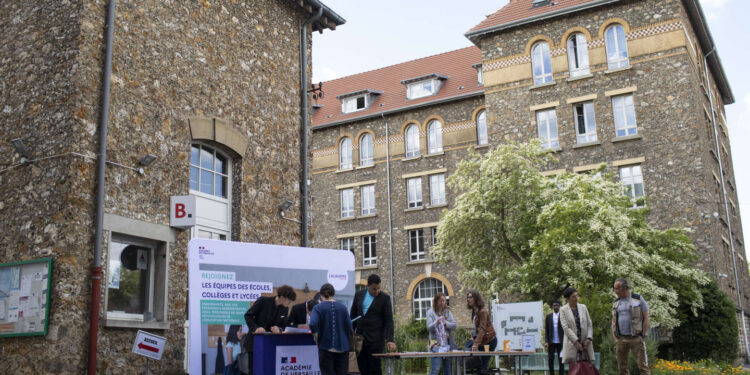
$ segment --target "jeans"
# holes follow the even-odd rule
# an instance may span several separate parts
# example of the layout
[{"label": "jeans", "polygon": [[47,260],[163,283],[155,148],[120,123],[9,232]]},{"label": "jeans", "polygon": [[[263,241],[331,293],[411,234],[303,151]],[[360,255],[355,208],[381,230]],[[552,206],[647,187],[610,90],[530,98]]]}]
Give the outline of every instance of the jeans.
[{"label": "jeans", "polygon": [[452,375],[452,359],[445,357],[431,357],[430,362],[430,371],[429,375],[438,375],[442,364],[443,371],[443,375]]},{"label": "jeans", "polygon": [[[481,359],[481,370],[487,370],[489,365],[489,362],[491,358],[490,356],[482,356]],[[496,339],[498,338],[493,338],[489,343],[489,351],[493,351],[496,349],[498,340]],[[480,348],[481,351],[484,348]]]}]

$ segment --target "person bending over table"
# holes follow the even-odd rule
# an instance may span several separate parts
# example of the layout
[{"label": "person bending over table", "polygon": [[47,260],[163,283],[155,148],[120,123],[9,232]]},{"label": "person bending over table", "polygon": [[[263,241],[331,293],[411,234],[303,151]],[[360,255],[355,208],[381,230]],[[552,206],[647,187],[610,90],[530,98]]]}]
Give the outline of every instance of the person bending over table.
[{"label": "person bending over table", "polygon": [[296,294],[293,288],[287,285],[283,285],[277,289],[277,295],[273,297],[261,297],[256,300],[244,315],[249,331],[245,339],[245,348],[249,355],[249,363],[250,375],[253,375],[253,335],[257,333],[264,333],[268,332],[277,333],[282,333],[281,328],[286,326],[289,309],[289,305],[296,299]]}]

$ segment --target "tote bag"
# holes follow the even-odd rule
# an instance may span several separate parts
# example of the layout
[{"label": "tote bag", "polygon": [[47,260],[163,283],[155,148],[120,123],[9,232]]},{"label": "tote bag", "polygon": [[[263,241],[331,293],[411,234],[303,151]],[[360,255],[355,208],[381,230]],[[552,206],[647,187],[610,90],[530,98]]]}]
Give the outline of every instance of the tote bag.
[{"label": "tote bag", "polygon": [[588,358],[588,352],[586,351],[583,357],[579,351],[577,355],[576,361],[569,364],[569,375],[599,375],[599,372],[594,365]]}]

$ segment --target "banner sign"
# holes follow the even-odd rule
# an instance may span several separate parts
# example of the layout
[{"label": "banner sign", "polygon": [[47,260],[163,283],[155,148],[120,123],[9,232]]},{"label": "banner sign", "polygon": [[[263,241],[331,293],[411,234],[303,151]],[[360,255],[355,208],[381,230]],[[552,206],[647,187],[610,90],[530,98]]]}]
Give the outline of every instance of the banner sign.
[{"label": "banner sign", "polygon": [[[218,355],[227,356],[223,347],[227,341],[227,333],[232,325],[241,325],[240,336],[248,332],[243,315],[260,296],[274,296],[277,288],[286,283],[296,290],[297,298],[293,304],[302,303],[313,297],[324,283],[331,283],[336,290],[335,300],[350,306],[355,292],[354,281],[354,257],[350,251],[319,249],[201,239],[192,239],[188,245],[189,315],[189,373],[201,373],[201,358],[204,353],[206,362],[213,365]],[[298,374],[319,374],[317,363],[317,347],[312,350],[306,346],[277,347],[277,369],[282,359],[302,361],[308,354],[314,357],[314,366],[309,370],[287,372]],[[283,350],[304,351],[309,354],[291,353]],[[278,353],[288,353],[280,358]],[[222,350],[218,344],[221,337]]]},{"label": "banner sign", "polygon": [[542,348],[542,342],[541,331],[544,323],[543,316],[543,309],[541,300],[533,302],[501,304],[492,303],[493,325],[495,329],[499,348],[514,350],[528,349],[531,344],[530,338],[523,336],[533,336],[533,344],[535,348]]},{"label": "banner sign", "polygon": [[276,370],[275,374],[284,375],[320,375],[318,356],[318,348],[314,345],[304,345],[300,346],[278,346],[276,352]]}]

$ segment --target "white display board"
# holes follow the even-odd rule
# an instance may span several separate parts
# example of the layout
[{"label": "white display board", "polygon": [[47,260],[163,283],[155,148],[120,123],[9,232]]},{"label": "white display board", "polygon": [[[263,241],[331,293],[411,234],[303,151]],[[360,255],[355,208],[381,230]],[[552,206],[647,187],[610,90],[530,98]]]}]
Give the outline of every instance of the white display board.
[{"label": "white display board", "polygon": [[245,325],[244,315],[253,301],[262,295],[270,297],[278,286],[286,284],[294,288],[298,296],[296,303],[302,303],[313,294],[325,283],[331,283],[336,290],[336,300],[350,306],[355,292],[354,281],[354,256],[348,251],[307,248],[201,239],[193,239],[188,243],[189,313],[190,328],[189,335],[189,369],[191,374],[201,374],[201,356],[206,353],[206,363],[211,367],[219,353],[216,344],[216,338],[221,336],[229,325]]},{"label": "white display board", "polygon": [[544,322],[542,301],[502,304],[493,303],[492,307],[493,323],[498,341],[498,350],[504,350],[506,341],[511,350],[521,350],[524,348],[523,341],[524,336],[533,336],[535,348],[542,348],[543,344],[541,334]]}]

